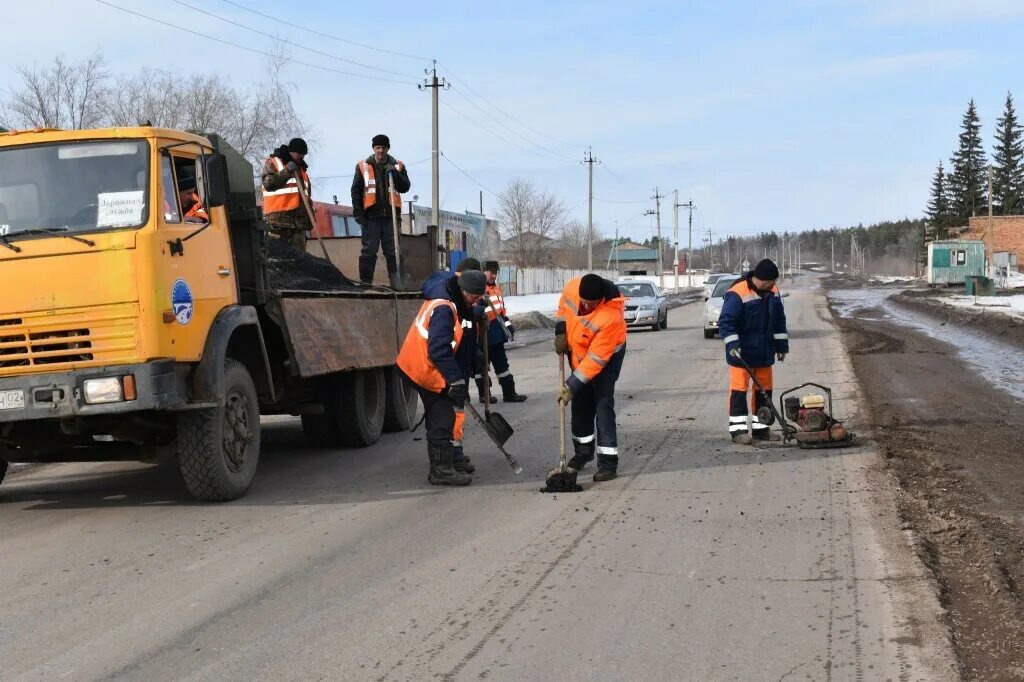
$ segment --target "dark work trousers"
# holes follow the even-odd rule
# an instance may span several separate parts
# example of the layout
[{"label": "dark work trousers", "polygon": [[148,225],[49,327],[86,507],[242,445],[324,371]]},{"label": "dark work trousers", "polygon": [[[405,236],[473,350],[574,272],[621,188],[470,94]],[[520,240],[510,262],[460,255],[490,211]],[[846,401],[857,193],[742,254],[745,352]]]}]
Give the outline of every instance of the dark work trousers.
[{"label": "dark work trousers", "polygon": [[428,444],[440,446],[451,443],[455,421],[455,405],[443,394],[432,392],[417,385],[416,387],[424,407],[424,420]]},{"label": "dark work trousers", "polygon": [[616,381],[619,377],[625,353],[625,348],[614,355],[606,367],[591,381],[585,384],[581,390],[575,394],[571,403],[571,425],[572,437],[575,442],[583,444],[595,442],[595,420],[596,422],[596,446],[598,469],[616,470],[618,462],[617,435],[614,393]]},{"label": "dark work trousers", "polygon": [[[488,359],[496,374],[499,382],[503,379],[511,376],[509,363],[504,343],[488,345]],[[481,351],[476,354],[474,365],[474,378],[480,385],[485,375],[489,374],[489,368],[483,367],[483,353]]]},{"label": "dark work trousers", "polygon": [[359,268],[360,280],[364,282],[372,282],[376,265],[378,249],[383,251],[388,273],[396,273],[398,269],[395,252],[393,219],[389,216],[381,218],[367,218],[366,223],[362,228],[362,248],[359,260]]}]

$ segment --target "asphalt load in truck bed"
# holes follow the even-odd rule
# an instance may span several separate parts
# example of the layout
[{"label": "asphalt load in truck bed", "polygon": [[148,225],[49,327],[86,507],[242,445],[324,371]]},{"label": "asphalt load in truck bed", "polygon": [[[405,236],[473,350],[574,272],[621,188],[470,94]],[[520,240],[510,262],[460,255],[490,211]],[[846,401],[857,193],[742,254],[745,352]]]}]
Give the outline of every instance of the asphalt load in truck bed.
[{"label": "asphalt load in truck bed", "polygon": [[[899,484],[898,504],[905,531],[911,531],[918,552],[938,583],[940,598],[964,679],[1024,679],[1024,455],[1024,431],[1020,422],[1024,407],[1015,397],[985,381],[981,373],[959,356],[957,347],[901,323],[892,314],[907,297],[897,296],[881,306],[870,303],[851,312],[833,301],[832,309],[865,396],[873,436],[884,456],[884,465]],[[957,324],[946,317],[937,317],[936,325]],[[830,283],[847,290],[851,281]],[[1005,362],[1020,362],[1007,356]]]},{"label": "asphalt load in truck bed", "polygon": [[310,254],[296,250],[280,239],[269,237],[266,244],[268,285],[273,289],[280,290],[329,292],[357,292],[367,290],[346,276],[328,261]]}]

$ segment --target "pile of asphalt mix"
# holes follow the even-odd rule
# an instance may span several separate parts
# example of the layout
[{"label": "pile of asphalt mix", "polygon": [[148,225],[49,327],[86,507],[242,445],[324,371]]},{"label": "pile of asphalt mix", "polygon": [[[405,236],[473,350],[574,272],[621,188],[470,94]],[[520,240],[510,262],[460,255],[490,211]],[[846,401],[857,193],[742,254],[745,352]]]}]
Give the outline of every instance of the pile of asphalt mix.
[{"label": "pile of asphalt mix", "polygon": [[515,327],[517,331],[540,329],[551,329],[555,327],[555,322],[552,318],[548,317],[537,311],[532,312],[510,315],[509,319]]},{"label": "pile of asphalt mix", "polygon": [[325,259],[295,249],[281,239],[271,237],[266,240],[265,248],[268,283],[270,288],[278,290],[321,291],[325,292],[344,291],[360,291],[364,289]]}]

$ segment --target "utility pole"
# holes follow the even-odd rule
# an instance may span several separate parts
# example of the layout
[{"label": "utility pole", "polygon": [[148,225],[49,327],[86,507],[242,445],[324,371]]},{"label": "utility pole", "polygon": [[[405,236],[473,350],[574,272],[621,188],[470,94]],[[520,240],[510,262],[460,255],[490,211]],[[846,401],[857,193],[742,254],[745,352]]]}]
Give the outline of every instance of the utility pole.
[{"label": "utility pole", "polygon": [[714,270],[714,253],[712,237],[712,232],[709,226],[707,233],[707,240],[709,247],[709,262],[708,271],[710,275]]},{"label": "utility pole", "polygon": [[677,188],[674,192],[673,204],[674,212],[674,233],[675,251],[673,264],[674,276],[674,293],[679,294],[679,275],[678,271],[679,265],[679,208],[681,205],[678,200],[679,196]]},{"label": "utility pole", "polygon": [[431,221],[434,226],[439,226],[439,160],[440,156],[439,139],[439,93],[441,89],[449,89],[451,85],[443,79],[438,78],[436,70],[436,60],[434,60],[432,69],[424,71],[430,78],[424,80],[424,84],[419,84],[418,88],[422,91],[432,89],[432,206]]},{"label": "utility pole", "polygon": [[479,192],[479,202],[480,212],[479,210],[480,215],[484,215],[483,200],[483,192],[481,189]]},{"label": "utility pole", "polygon": [[688,282],[688,288],[693,288],[692,273],[692,216],[695,206],[691,198],[687,203],[678,205],[678,207],[683,207],[688,209],[688,245],[686,257]]},{"label": "utility pole", "polygon": [[654,196],[650,198],[654,200],[654,211],[644,211],[644,215],[653,215],[657,223],[657,266],[658,286],[665,290],[665,268],[662,263],[662,201],[666,195],[658,194],[657,187],[654,187]]},{"label": "utility pole", "polygon": [[986,255],[989,271],[986,273],[990,276],[995,276],[994,267],[993,214],[993,168],[991,164],[988,167],[988,219],[986,245]]},{"label": "utility pole", "polygon": [[835,237],[834,235],[830,237],[831,253],[831,260],[832,264],[831,271],[834,274],[836,270],[835,261],[835,251],[834,247]]},{"label": "utility pole", "polygon": [[581,163],[587,165],[588,169],[588,210],[587,253],[587,264],[588,272],[593,272],[593,167],[594,163],[599,161],[594,158],[590,147],[589,146]]}]

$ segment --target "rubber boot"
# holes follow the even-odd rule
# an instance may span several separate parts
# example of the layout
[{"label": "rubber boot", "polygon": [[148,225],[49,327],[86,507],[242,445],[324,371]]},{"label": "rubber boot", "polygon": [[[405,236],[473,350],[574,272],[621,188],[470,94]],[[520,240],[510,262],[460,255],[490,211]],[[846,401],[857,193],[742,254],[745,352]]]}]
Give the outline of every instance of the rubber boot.
[{"label": "rubber boot", "polygon": [[595,449],[593,442],[587,443],[579,443],[573,440],[574,451],[574,455],[567,464],[567,466],[577,471],[582,470],[587,463],[593,460]]},{"label": "rubber boot", "polygon": [[398,272],[389,272],[389,277],[390,287],[397,291],[402,289],[402,283],[400,278]]},{"label": "rubber boot", "polygon": [[752,443],[752,438],[750,434],[744,431],[732,433],[731,439],[734,444],[741,444],[748,445]]},{"label": "rubber boot", "polygon": [[428,453],[430,460],[430,469],[428,477],[429,482],[434,485],[464,486],[470,484],[472,479],[466,474],[455,471],[453,467],[454,461],[454,446],[448,442],[443,444],[428,444]]},{"label": "rubber boot", "polygon": [[[485,392],[484,379],[481,377],[476,377],[475,381],[478,388],[479,401],[482,405],[486,402],[485,397]],[[492,395],[489,396],[491,405],[498,402],[498,398]],[[488,378],[489,381],[489,375]]]},{"label": "rubber boot", "polygon": [[475,471],[475,467],[470,460],[470,458],[464,454],[463,447],[462,445],[454,445],[454,452],[453,467],[456,472],[471,474]]},{"label": "rubber boot", "polygon": [[373,279],[375,262],[371,264],[361,261],[359,263],[359,274],[361,283],[369,285],[373,285]]},{"label": "rubber boot", "polygon": [[617,469],[618,459],[617,455],[598,455],[598,469],[593,478],[594,482],[601,482],[611,480],[617,477]]},{"label": "rubber boot", "polygon": [[529,398],[525,395],[517,394],[515,387],[515,381],[513,376],[509,375],[509,376],[499,378],[499,383],[502,389],[504,403],[512,402],[513,403],[524,402]]},{"label": "rubber boot", "polygon": [[752,430],[752,440],[768,441],[773,442],[781,440],[781,435],[776,432],[772,432],[770,428],[764,427],[766,428]]}]

